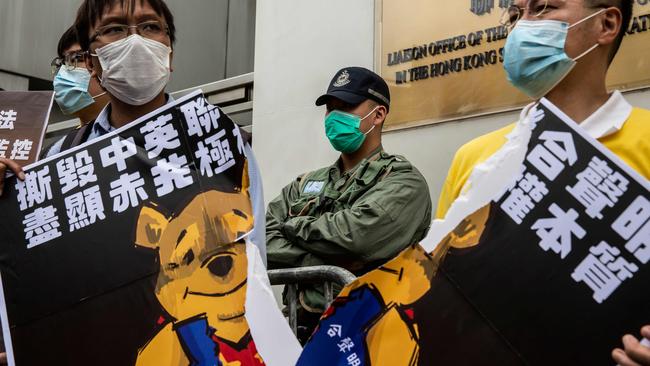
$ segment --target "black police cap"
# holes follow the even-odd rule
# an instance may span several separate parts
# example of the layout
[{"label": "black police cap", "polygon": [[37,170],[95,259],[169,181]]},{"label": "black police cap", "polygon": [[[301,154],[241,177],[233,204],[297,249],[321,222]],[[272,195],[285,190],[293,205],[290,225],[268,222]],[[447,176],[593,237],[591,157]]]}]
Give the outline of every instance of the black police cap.
[{"label": "black police cap", "polygon": [[330,83],[326,94],[321,95],[316,101],[317,106],[326,104],[330,97],[336,98],[352,105],[356,105],[367,99],[373,100],[389,109],[390,101],[390,94],[388,86],[384,80],[378,75],[368,69],[360,67],[347,67],[338,71]]}]

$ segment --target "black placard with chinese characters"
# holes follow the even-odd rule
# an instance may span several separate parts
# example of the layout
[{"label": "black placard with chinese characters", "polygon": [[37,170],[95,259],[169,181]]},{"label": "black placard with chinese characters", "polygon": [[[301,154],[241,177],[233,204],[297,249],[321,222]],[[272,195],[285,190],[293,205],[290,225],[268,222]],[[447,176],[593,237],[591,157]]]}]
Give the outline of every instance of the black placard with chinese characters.
[{"label": "black placard with chinese characters", "polygon": [[[419,325],[420,335],[427,343],[419,363],[452,361],[457,365],[612,365],[611,351],[620,345],[623,334],[636,334],[643,325],[650,324],[650,294],[647,290],[650,279],[650,184],[602,145],[590,137],[545,99],[532,112],[535,124],[519,178],[488,206],[489,214],[478,245],[463,249],[450,249],[438,275],[432,282],[432,290],[415,306],[417,311],[426,313]],[[477,228],[467,227],[468,232]]]},{"label": "black placard with chinese characters", "polygon": [[48,122],[50,111],[52,106],[54,93],[50,91],[40,91],[18,92],[0,91],[0,157],[14,160],[23,167],[37,160]]},{"label": "black placard with chinese characters", "polygon": [[174,213],[199,193],[212,189],[227,192],[241,192],[245,160],[242,137],[238,128],[219,108],[209,105],[199,91],[163,107],[118,130],[30,166],[26,170],[26,180],[7,179],[0,203],[2,237],[0,247],[0,265],[3,293],[3,335],[17,365],[134,365],[138,349],[155,334],[166,315],[153,292],[159,270],[158,256],[155,251],[138,248],[134,243],[135,226],[140,209],[144,204],[154,204],[158,209]]}]

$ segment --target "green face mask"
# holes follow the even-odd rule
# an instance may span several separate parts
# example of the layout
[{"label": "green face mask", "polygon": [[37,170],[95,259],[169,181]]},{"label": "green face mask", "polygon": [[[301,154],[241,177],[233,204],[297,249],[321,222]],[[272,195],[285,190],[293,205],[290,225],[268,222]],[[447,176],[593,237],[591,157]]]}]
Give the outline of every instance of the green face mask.
[{"label": "green face mask", "polygon": [[378,107],[375,107],[372,111],[362,118],[356,115],[336,110],[331,111],[325,118],[325,128],[326,134],[331,144],[335,150],[345,153],[351,153],[357,151],[361,146],[365,140],[367,134],[371,132],[375,126],[365,133],[361,132],[359,128],[361,121],[371,115]]}]

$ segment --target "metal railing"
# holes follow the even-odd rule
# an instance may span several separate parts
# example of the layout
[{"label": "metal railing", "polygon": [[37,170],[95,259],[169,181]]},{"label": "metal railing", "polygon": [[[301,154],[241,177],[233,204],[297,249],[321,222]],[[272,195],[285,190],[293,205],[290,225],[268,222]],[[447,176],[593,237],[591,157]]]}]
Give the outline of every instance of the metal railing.
[{"label": "metal railing", "polygon": [[286,297],[288,312],[289,324],[294,334],[297,334],[297,327],[298,285],[307,283],[314,284],[324,283],[324,293],[326,301],[326,305],[329,306],[333,300],[334,296],[332,286],[335,283],[343,287],[357,279],[352,273],[340,267],[332,266],[313,266],[309,267],[269,270],[268,273],[271,285],[285,285],[287,289],[287,297]]},{"label": "metal railing", "polygon": [[174,98],[179,98],[197,89],[201,89],[208,100],[212,104],[217,105],[239,125],[249,132],[251,132],[253,101],[254,73],[249,73],[189,88],[171,93]]}]

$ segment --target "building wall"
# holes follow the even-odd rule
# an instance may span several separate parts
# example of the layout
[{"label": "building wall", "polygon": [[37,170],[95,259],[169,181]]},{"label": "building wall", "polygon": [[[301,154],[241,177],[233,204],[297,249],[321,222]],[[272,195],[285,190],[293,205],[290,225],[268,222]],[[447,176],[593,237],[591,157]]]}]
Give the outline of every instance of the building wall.
[{"label": "building wall", "polygon": [[[333,162],[337,156],[327,141],[323,129],[324,110],[314,106],[315,98],[324,92],[333,74],[341,67],[355,65],[373,68],[375,32],[374,0],[332,0],[325,2],[294,0],[258,1],[253,128],[256,137],[254,149],[261,166],[266,202],[278,195],[282,187],[299,174]],[[463,144],[475,137],[515,121],[519,112],[504,113],[385,133],[384,144],[386,150],[406,156],[424,175],[428,182],[435,208],[440,190],[455,151]],[[650,90],[626,93],[626,97],[635,105],[650,109]]]},{"label": "building wall", "polygon": [[[168,90],[173,91],[211,82],[253,71],[255,6],[256,0],[166,0],[175,18],[178,40],[175,47],[173,62],[174,70]],[[2,0],[0,6],[0,73],[7,72],[51,81],[50,61],[56,56],[56,48],[60,35],[73,23],[80,0]],[[0,78],[0,88],[8,90],[18,90],[23,84],[9,83]]]},{"label": "building wall", "polygon": [[0,90],[6,90],[17,91],[28,90],[29,84],[29,78],[24,77],[12,74],[0,72]]},{"label": "building wall", "polygon": [[299,174],[333,162],[337,156],[330,146],[324,134],[323,125],[324,107],[316,107],[314,103],[317,97],[325,91],[332,76],[339,68],[352,65],[372,68],[374,47],[374,11],[373,0],[339,0],[317,1],[293,0],[261,0],[257,5],[254,96],[253,117],[254,150],[259,161],[264,182],[265,200],[270,200],[279,193],[280,189]]}]

